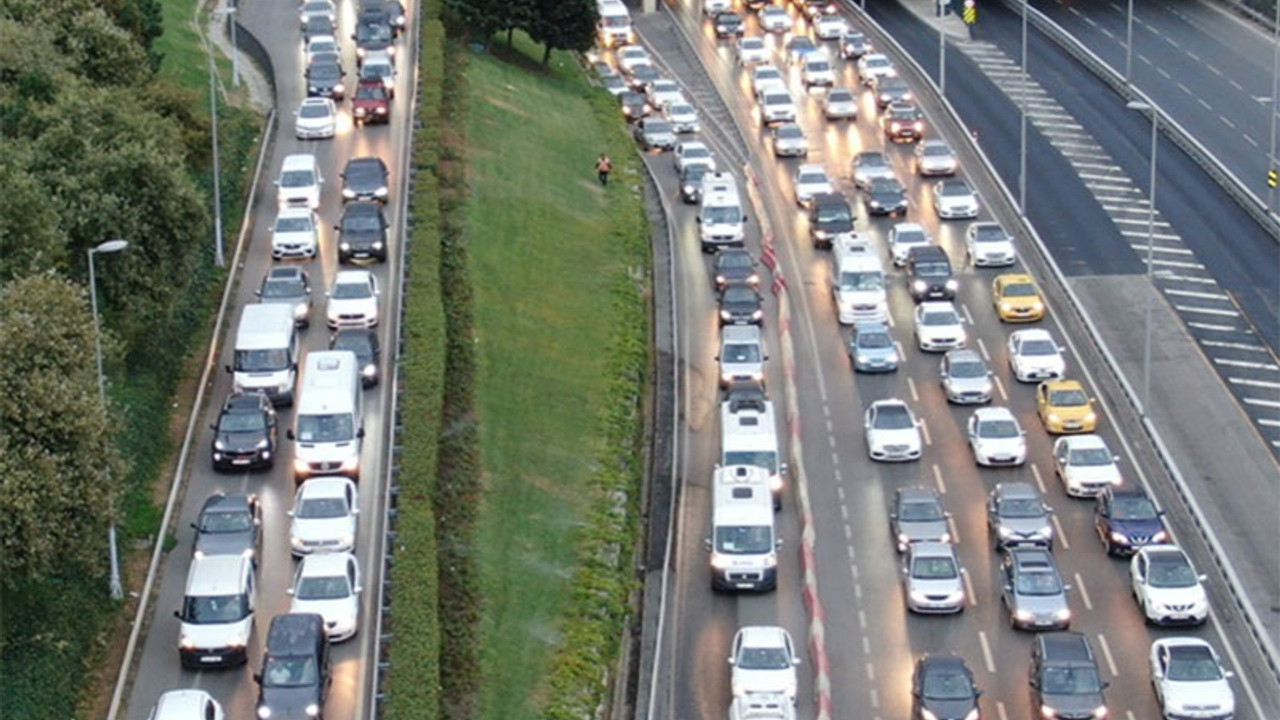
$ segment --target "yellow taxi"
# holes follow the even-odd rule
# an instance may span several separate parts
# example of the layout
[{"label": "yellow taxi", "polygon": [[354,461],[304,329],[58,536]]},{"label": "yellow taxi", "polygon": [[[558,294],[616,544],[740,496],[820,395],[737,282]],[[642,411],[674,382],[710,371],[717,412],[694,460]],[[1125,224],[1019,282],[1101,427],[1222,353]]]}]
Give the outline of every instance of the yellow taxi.
[{"label": "yellow taxi", "polygon": [[992,289],[995,307],[999,318],[1005,322],[1033,322],[1043,319],[1045,312],[1045,304],[1034,279],[1029,274],[1003,274],[996,277],[993,281]]},{"label": "yellow taxi", "polygon": [[1098,417],[1094,407],[1094,402],[1080,382],[1073,380],[1053,380],[1040,383],[1037,388],[1037,408],[1039,416],[1047,431],[1052,434],[1092,433],[1096,430]]}]

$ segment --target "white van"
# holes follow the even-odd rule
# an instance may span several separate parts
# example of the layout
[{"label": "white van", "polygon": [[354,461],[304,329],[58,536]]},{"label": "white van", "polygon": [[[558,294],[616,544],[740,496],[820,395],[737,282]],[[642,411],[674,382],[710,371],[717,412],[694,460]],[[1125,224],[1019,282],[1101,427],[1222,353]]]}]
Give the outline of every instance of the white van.
[{"label": "white van", "polygon": [[599,21],[597,26],[598,40],[600,45],[607,48],[630,44],[635,42],[635,37],[629,12],[624,3],[616,0],[604,0],[598,3]]},{"label": "white van", "polygon": [[722,247],[744,247],[746,216],[740,197],[736,180],[732,174],[725,172],[715,172],[704,175],[702,185],[701,206],[696,219],[698,225],[702,252],[713,252]]},{"label": "white van", "polygon": [[288,432],[289,439],[295,441],[294,478],[299,483],[312,476],[342,474],[358,481],[360,456],[363,436],[362,389],[358,364],[355,354],[349,351],[313,351],[307,354],[301,382],[299,400],[293,427]]},{"label": "white van", "polygon": [[292,306],[280,304],[249,304],[244,307],[238,326],[233,353],[233,362],[225,368],[233,377],[234,389],[238,392],[261,392],[267,395],[275,405],[292,405],[294,397],[299,349],[298,334]]},{"label": "white van", "polygon": [[302,206],[315,210],[319,208],[321,186],[324,181],[314,154],[295,154],[287,156],[283,159],[279,178],[275,181],[278,191],[278,206]]},{"label": "white van", "polygon": [[721,445],[721,465],[726,467],[739,466],[756,466],[767,472],[769,490],[773,498],[773,507],[780,510],[787,466],[782,460],[777,433],[773,402],[756,398],[745,402],[737,402],[732,393],[722,404],[721,415],[722,440]]},{"label": "white van", "polygon": [[251,558],[238,555],[209,555],[193,557],[186,582],[182,608],[174,613],[181,622],[179,649],[181,666],[191,669],[232,666],[247,663],[247,647],[253,627],[256,604],[256,588]]},{"label": "white van", "polygon": [[837,309],[839,323],[846,325],[864,322],[887,322],[888,312],[884,269],[878,256],[864,239],[855,234],[837,237],[832,258],[832,293]]},{"label": "white van", "polygon": [[712,536],[705,541],[710,554],[711,587],[715,590],[744,590],[767,591],[777,587],[777,553],[781,546],[774,527],[774,514],[768,484],[768,472],[759,467],[740,465],[716,468],[713,480],[713,503]]}]

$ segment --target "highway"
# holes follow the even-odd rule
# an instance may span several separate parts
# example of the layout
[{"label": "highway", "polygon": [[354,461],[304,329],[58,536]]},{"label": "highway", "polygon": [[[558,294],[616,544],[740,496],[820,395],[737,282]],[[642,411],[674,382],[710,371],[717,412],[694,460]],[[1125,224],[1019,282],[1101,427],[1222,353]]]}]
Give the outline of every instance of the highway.
[{"label": "highway", "polygon": [[[164,559],[147,631],[139,649],[122,717],[144,720],[158,697],[170,689],[203,688],[222,704],[228,718],[256,718],[257,686],[251,676],[260,670],[265,636],[272,616],[288,611],[296,562],[290,556],[288,513],[295,493],[292,443],[284,437],[294,413],[285,407],[278,411],[280,446],[273,470],[265,473],[217,474],[210,468],[211,425],[231,387],[231,375],[220,371],[214,373],[191,446],[190,473],[174,523],[177,546]],[[218,367],[230,362],[241,307],[256,301],[253,292],[272,264],[269,233],[276,214],[275,180],[282,157],[294,153],[315,153],[325,180],[319,209],[322,231],[319,257],[303,264],[310,274],[314,304],[310,327],[300,333],[303,352],[328,348],[329,332],[325,325],[325,292],[339,268],[334,229],[343,208],[341,170],[350,157],[377,155],[390,167],[388,218],[392,225],[388,263],[371,266],[381,289],[379,334],[383,350],[381,383],[364,391],[364,436],[359,485],[360,517],[355,551],[363,578],[361,624],[357,636],[333,648],[332,683],[323,715],[333,720],[366,718],[376,641],[376,603],[382,579],[381,541],[383,533],[391,402],[400,300],[401,239],[405,228],[405,186],[417,58],[412,2],[409,28],[398,44],[398,84],[390,125],[354,127],[349,102],[339,103],[341,117],[334,140],[295,140],[293,114],[306,91],[298,13],[294,3],[250,3],[240,5],[240,17],[270,51],[276,73],[278,122],[251,212],[252,230],[239,265],[233,269],[239,278],[228,315]],[[249,662],[241,667],[195,672],[182,669],[178,661],[179,622],[172,614],[181,607],[194,532],[191,527],[206,497],[217,491],[256,494],[262,502],[263,518],[255,629],[248,646]],[[356,0],[340,0],[338,25],[348,88],[354,87],[356,63],[354,42],[346,38],[355,28]]]},{"label": "highway", "polygon": [[[988,285],[995,272],[963,266],[963,222],[938,222],[922,182],[910,172],[910,145],[887,149],[911,196],[908,219],[926,224],[961,270],[958,300],[974,347],[986,356],[998,382],[995,404],[1009,406],[1028,434],[1028,463],[1021,469],[978,470],[962,435],[969,410],[948,405],[937,383],[937,356],[918,352],[911,337],[911,302],[899,271],[890,271],[890,304],[895,334],[907,362],[895,375],[854,376],[845,353],[846,332],[837,323],[829,289],[829,257],[810,247],[806,222],[791,201],[790,176],[796,162],[773,160],[757,121],[746,73],[735,66],[731,46],[715,41],[695,2],[639,19],[640,35],[703,113],[705,135],[725,168],[748,162],[760,179],[760,195],[790,289],[803,466],[792,471],[807,478],[817,535],[816,576],[825,614],[825,647],[832,673],[831,697],[838,717],[900,718],[908,715],[911,663],[922,653],[952,651],[962,655],[977,675],[987,716],[999,719],[1032,717],[1026,675],[1031,635],[1011,630],[995,589],[996,558],[986,537],[983,509],[986,493],[996,482],[1018,479],[1040,484],[1055,512],[1061,540],[1054,554],[1072,591],[1073,628],[1085,632],[1099,652],[1112,716],[1137,720],[1158,716],[1146,668],[1146,654],[1154,637],[1186,633],[1210,639],[1236,673],[1237,718],[1258,720],[1280,716],[1280,692],[1214,577],[1209,583],[1215,618],[1202,630],[1148,630],[1128,593],[1126,564],[1106,558],[1092,528],[1092,503],[1068,499],[1053,476],[1050,444],[1035,414],[1032,390],[1011,378],[1002,348],[1009,329],[994,318]],[[680,203],[668,157],[652,153],[647,158],[673,212],[679,356],[685,377],[678,476],[683,478],[677,525],[677,568],[663,641],[669,661],[657,676],[658,698],[650,717],[724,718],[729,700],[727,655],[733,630],[748,623],[781,624],[805,647],[809,639],[800,583],[795,502],[786,502],[778,520],[786,545],[780,556],[779,590],[769,595],[715,596],[709,588],[703,539],[710,521],[707,488],[718,447],[714,304],[707,260],[697,250],[693,212]],[[958,617],[916,617],[905,613],[886,509],[895,488],[918,484],[936,488],[953,517],[961,561],[968,571],[971,605]],[[848,177],[851,153],[883,145],[870,95],[862,92],[857,124],[831,125],[821,118],[818,94],[806,96],[793,69],[787,71],[811,145],[809,162],[822,162],[860,212],[859,227],[882,251],[890,220],[866,219]],[[928,428],[922,461],[890,467],[869,462],[861,434],[861,411],[871,401],[889,396],[907,400]],[[1032,178],[1057,170],[1057,181],[1035,191],[1057,200],[1039,202],[1064,227],[1104,227],[1109,221],[1055,153],[1037,152]],[[1145,458],[1135,462],[1106,412],[1099,431],[1122,456],[1121,468],[1132,483],[1152,480]],[[1202,566],[1203,550],[1182,509],[1159,492],[1177,536]],[[983,149],[1018,136],[1014,121],[982,126]],[[1061,340],[1081,337],[1083,329],[1051,312],[1045,325]],[[799,717],[812,717],[810,667],[802,666]],[[774,352],[768,382],[776,404],[782,407],[780,367]],[[989,178],[968,172],[984,199],[998,195]],[[852,64],[837,62],[841,85],[857,86]],[[780,342],[770,307],[765,325],[775,352]],[[1141,263],[1127,250],[1124,272],[1141,274]],[[759,253],[759,227],[754,227],[747,244]],[[745,146],[734,136],[733,124],[746,136]],[[1067,367],[1080,368],[1073,351]],[[948,74],[949,85],[966,73]]]}]

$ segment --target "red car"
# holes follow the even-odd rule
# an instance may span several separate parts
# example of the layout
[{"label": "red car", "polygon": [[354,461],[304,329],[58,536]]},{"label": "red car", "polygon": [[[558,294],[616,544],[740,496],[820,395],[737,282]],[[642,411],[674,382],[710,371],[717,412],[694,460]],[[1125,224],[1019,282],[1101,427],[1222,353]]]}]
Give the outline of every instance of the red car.
[{"label": "red car", "polygon": [[357,125],[364,123],[388,123],[390,118],[390,97],[382,80],[378,78],[368,78],[360,80],[352,99],[353,105],[353,115]]}]

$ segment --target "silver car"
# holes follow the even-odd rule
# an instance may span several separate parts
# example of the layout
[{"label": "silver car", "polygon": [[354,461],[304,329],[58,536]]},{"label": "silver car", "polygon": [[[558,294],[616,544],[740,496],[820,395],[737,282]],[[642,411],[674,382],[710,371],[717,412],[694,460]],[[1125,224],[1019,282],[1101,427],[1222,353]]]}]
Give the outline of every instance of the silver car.
[{"label": "silver car", "polygon": [[772,138],[774,153],[776,157],[804,157],[808,155],[809,148],[807,139],[802,128],[794,122],[786,122],[772,129]]},{"label": "silver car", "polygon": [[1039,493],[1033,485],[1025,482],[1007,482],[997,484],[989,495],[987,509],[987,525],[996,550],[1019,546],[1037,546],[1052,551],[1054,539],[1054,530],[1051,521],[1052,508],[1045,505]]},{"label": "silver car", "polygon": [[916,172],[922,176],[944,176],[953,174],[957,171],[958,162],[954,153],[945,141],[937,139],[928,139],[917,144],[914,152]]},{"label": "silver car", "polygon": [[944,511],[940,498],[936,491],[919,486],[896,489],[889,516],[891,529],[894,535],[898,551],[903,552],[916,543],[925,542],[948,543],[952,541],[949,524],[950,514]]},{"label": "silver car", "polygon": [[898,368],[900,359],[896,344],[887,325],[883,323],[858,323],[854,328],[848,351],[851,363],[856,372],[895,372]]},{"label": "silver car", "polygon": [[1016,629],[1043,630],[1064,630],[1069,628],[1072,615],[1065,593],[1071,587],[1063,583],[1051,553],[1047,550],[1038,548],[1014,548],[1006,551],[1001,564],[1002,602],[1010,614],[1010,625]]},{"label": "silver car", "polygon": [[720,364],[720,385],[725,388],[736,382],[752,383],[760,385],[765,384],[764,363],[768,356],[764,353],[763,342],[759,328],[754,325],[733,325],[722,328],[720,352],[716,357]]},{"label": "silver car", "polygon": [[655,148],[670,150],[674,148],[677,141],[676,136],[671,124],[663,119],[652,117],[642,118],[634,127],[633,134],[643,149],[648,150]]},{"label": "silver car", "polygon": [[823,100],[823,107],[824,115],[827,120],[856,120],[858,112],[857,99],[849,89],[842,87],[832,87]]},{"label": "silver car", "polygon": [[901,573],[906,605],[909,611],[924,614],[941,613],[945,614],[962,612],[965,608],[966,598],[963,577],[964,569],[960,566],[953,544],[938,542],[919,542],[912,545],[907,549]]},{"label": "silver car", "polygon": [[972,350],[959,349],[947,351],[940,364],[940,375],[941,383],[948,401],[957,404],[983,404],[989,402],[992,396],[992,387],[991,372],[979,354]]},{"label": "silver car", "polygon": [[891,164],[886,154],[880,151],[864,151],[856,154],[851,162],[855,185],[860,189],[865,189],[869,187],[873,179],[880,178],[896,178]]}]

